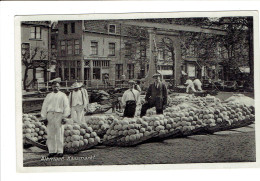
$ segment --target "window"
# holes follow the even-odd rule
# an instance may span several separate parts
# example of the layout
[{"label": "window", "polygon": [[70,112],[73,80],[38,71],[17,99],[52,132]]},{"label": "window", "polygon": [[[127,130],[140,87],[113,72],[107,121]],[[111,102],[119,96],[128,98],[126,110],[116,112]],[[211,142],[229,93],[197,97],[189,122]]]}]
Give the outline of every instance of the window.
[{"label": "window", "polygon": [[123,64],[116,64],[116,79],[120,79],[120,78],[123,74]]},{"label": "window", "polygon": [[30,31],[31,35],[31,38],[34,39],[41,39],[41,27],[31,27],[31,33]]},{"label": "window", "polygon": [[101,74],[100,68],[93,68],[93,79],[97,79],[100,80],[100,72]]},{"label": "window", "polygon": [[68,34],[68,25],[66,24],[64,24],[64,34]]},{"label": "window", "polygon": [[128,69],[127,71],[128,73],[128,77],[129,79],[133,79],[134,77],[134,64],[129,64],[127,65]]},{"label": "window", "polygon": [[94,55],[98,55],[98,42],[91,42],[91,54]]},{"label": "window", "polygon": [[111,56],[115,56],[115,43],[109,43],[109,55]]},{"label": "window", "polygon": [[112,34],[115,34],[116,32],[116,25],[110,24],[109,27],[108,32]]},{"label": "window", "polygon": [[146,57],[146,42],[145,41],[141,41],[140,44],[140,56],[142,57]]},{"label": "window", "polygon": [[131,49],[132,47],[130,43],[126,43],[125,46],[125,56],[131,56]]},{"label": "window", "polygon": [[28,59],[29,57],[30,59],[30,44],[28,43],[22,43],[21,49],[22,48],[21,52],[22,54],[22,58]]},{"label": "window", "polygon": [[75,33],[75,23],[71,23],[71,33]]},{"label": "window", "polygon": [[69,80],[69,68],[64,68],[64,76],[65,80]]},{"label": "window", "polygon": [[76,77],[75,72],[75,68],[70,68],[70,73],[71,79],[75,79],[76,78],[75,75]]},{"label": "window", "polygon": [[75,54],[80,54],[80,49],[79,40],[75,40]]},{"label": "window", "polygon": [[66,42],[64,41],[60,41],[61,49],[61,55],[66,55]]},{"label": "window", "polygon": [[67,42],[67,54],[70,55],[72,54],[72,42],[73,41],[69,40]]}]

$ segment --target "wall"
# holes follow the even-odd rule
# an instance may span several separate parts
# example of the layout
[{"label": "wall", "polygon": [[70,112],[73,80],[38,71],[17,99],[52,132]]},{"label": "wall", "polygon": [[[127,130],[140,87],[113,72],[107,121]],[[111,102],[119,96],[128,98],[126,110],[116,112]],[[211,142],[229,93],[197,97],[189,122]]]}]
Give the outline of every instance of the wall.
[{"label": "wall", "polygon": [[[31,27],[36,26],[37,26],[37,24],[33,25],[22,24],[21,27],[21,43],[30,43],[30,48],[32,51],[35,47],[39,47],[41,51],[42,49],[48,55],[49,52],[48,53],[49,33],[49,28],[44,26],[41,26],[41,39],[32,39],[30,34],[31,30]],[[32,80],[33,76],[32,70],[29,70],[28,72],[28,76],[27,80],[28,84]],[[22,80],[24,79],[25,67],[26,66],[22,65]],[[39,53],[35,56],[34,60],[40,60],[40,55]],[[48,56],[44,59],[44,60],[48,60]],[[44,75],[42,74],[41,74],[42,76]]]}]

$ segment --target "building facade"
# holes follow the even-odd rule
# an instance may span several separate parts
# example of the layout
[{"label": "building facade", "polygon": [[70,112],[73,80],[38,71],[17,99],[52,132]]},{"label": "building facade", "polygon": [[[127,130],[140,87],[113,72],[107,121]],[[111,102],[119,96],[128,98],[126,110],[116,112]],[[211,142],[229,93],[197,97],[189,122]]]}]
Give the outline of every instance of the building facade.
[{"label": "building facade", "polygon": [[[48,75],[47,71],[49,62],[50,52],[50,21],[27,21],[21,23],[21,50],[22,56],[22,80],[23,84],[25,83],[29,87],[33,87],[36,81],[41,82],[46,82],[48,79]],[[25,79],[25,74],[27,71],[27,76]]]},{"label": "building facade", "polygon": [[[163,26],[153,28],[149,27],[144,27],[128,24],[128,20],[82,20],[78,21],[59,21],[57,27],[58,31],[57,40],[57,65],[56,72],[63,80],[72,83],[77,80],[83,81],[89,85],[99,85],[104,83],[104,79],[108,77],[110,85],[114,85],[122,79],[122,75],[125,75],[126,79],[142,79],[147,75],[149,68],[149,62],[151,55],[156,58],[156,66],[158,71],[163,75],[165,79],[174,79],[176,85],[181,84],[182,72],[186,72],[191,77],[201,77],[208,72],[208,69],[199,66],[194,53],[192,53],[192,47],[188,48],[190,52],[187,57],[182,55],[182,43],[180,37],[180,31],[199,31],[201,30],[195,27],[191,30],[190,27],[177,27],[176,30],[168,29]],[[151,41],[155,49],[150,50]],[[155,36],[150,36],[151,31],[155,33]],[[153,40],[149,40],[149,37],[153,37]],[[215,30],[211,32],[215,33]]]}]

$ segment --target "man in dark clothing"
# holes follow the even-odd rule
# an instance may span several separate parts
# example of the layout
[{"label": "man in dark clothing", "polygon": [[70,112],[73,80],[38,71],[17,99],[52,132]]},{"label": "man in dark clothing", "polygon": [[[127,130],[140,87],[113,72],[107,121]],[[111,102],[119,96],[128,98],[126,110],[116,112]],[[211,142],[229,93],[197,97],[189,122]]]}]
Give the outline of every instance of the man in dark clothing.
[{"label": "man in dark clothing", "polygon": [[151,83],[147,91],[145,99],[147,101],[143,105],[141,109],[141,112],[140,117],[143,117],[146,113],[147,110],[153,107],[156,107],[156,113],[159,114],[163,114],[163,110],[167,104],[167,90],[166,85],[161,82],[161,76],[160,74],[156,74],[152,76],[154,77],[155,81],[152,85]]}]

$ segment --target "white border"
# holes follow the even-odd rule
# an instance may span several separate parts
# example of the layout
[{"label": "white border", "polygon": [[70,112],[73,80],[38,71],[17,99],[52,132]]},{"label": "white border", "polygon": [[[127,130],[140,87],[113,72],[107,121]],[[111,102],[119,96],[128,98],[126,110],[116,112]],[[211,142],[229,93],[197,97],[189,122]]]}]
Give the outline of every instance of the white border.
[{"label": "white border", "polygon": [[[252,162],[248,163],[215,163],[183,164],[171,164],[141,165],[99,166],[85,166],[73,167],[73,168],[65,166],[53,167],[22,167],[22,155],[23,151],[22,147],[22,137],[21,120],[22,116],[21,107],[21,91],[16,91],[16,111],[17,130],[16,128],[17,136],[17,168],[18,172],[46,172],[61,171],[81,171],[92,170],[90,171],[105,170],[122,170],[157,169],[179,169],[188,168],[192,169],[203,168],[236,168],[255,167],[259,166],[259,162],[257,163]],[[78,15],[52,15],[30,16],[19,16],[15,17],[15,52],[17,52],[15,55],[16,61],[19,62],[20,58],[20,47],[19,49],[21,43],[20,38],[20,21],[28,21],[61,20],[81,20],[114,19],[150,18],[156,18],[195,17],[212,17],[235,16],[254,16],[255,34],[255,48],[257,49],[258,46],[256,38],[258,35],[257,29],[258,25],[258,13],[254,11],[244,11],[242,12],[235,11],[231,12],[199,12],[193,13],[195,12],[161,13],[152,13],[118,14],[100,14]],[[16,73],[16,90],[21,90],[21,77]],[[16,72],[21,72],[21,66],[16,65]],[[259,55],[258,51],[255,51],[255,56],[256,60]]]},{"label": "white border", "polygon": [[[190,2],[184,1],[177,1],[171,2],[167,1],[153,2],[68,2],[2,2],[0,4],[1,24],[0,28],[1,34],[1,50],[0,54],[1,66],[1,129],[1,180],[17,180],[22,181],[35,180],[39,181],[54,180],[71,180],[80,178],[84,178],[90,180],[132,180],[134,176],[139,180],[170,180],[174,179],[189,180],[209,180],[213,181],[226,180],[234,180],[239,181],[259,179],[260,173],[260,169],[224,169],[204,170],[206,169],[163,171],[163,170],[120,172],[109,172],[65,173],[61,174],[57,173],[47,174],[22,174],[16,173],[16,156],[15,151],[16,147],[15,130],[15,99],[15,74],[14,70],[15,66],[14,60],[14,25],[13,21],[15,15],[51,14],[61,14],[92,13],[112,13],[135,12],[154,12],[187,11],[197,11],[242,10],[260,10],[260,1],[224,1],[208,2],[194,1]],[[257,104],[259,103],[259,72],[255,72],[256,81],[255,88]],[[255,62],[255,71],[259,66],[259,55],[257,55],[258,61]],[[259,46],[255,46],[255,50],[259,51]],[[257,119],[259,116],[258,110],[256,113]],[[259,38],[255,38],[259,43]],[[258,132],[256,137],[259,138]]]}]

